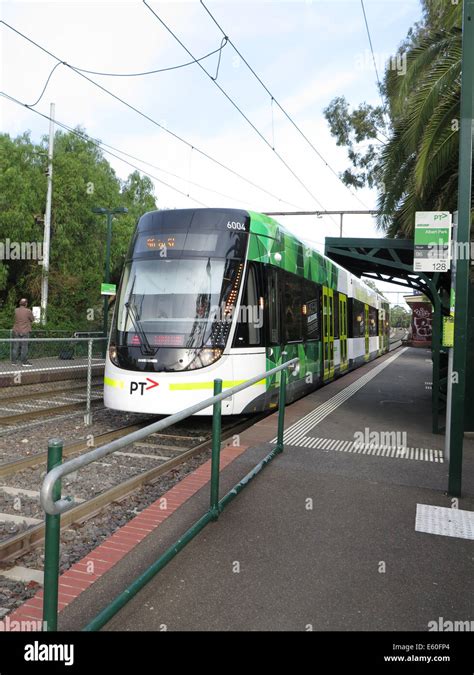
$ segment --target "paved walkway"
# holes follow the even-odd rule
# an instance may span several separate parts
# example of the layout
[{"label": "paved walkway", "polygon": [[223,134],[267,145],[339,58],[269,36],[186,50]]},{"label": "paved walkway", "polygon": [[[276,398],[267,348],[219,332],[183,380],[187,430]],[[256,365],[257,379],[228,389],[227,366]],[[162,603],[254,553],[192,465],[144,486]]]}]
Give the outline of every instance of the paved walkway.
[{"label": "paved walkway", "polygon": [[[216,523],[212,523],[107,624],[105,630],[318,630],[392,630],[425,631],[440,621],[474,621],[472,571],[474,491],[474,442],[466,441],[463,484],[464,494],[455,510],[446,494],[448,466],[442,456],[444,437],[430,434],[431,397],[429,351],[402,348],[349,374],[288,407],[285,450],[229,505]],[[60,614],[60,630],[80,629],[185,531],[208,507],[208,467],[203,467],[182,482],[172,498],[172,512],[153,524],[156,505],[134,525],[139,528],[148,520],[148,530],[123,552],[89,583],[88,590],[78,591]],[[226,449],[220,494],[224,494],[268,452],[277,429],[274,414],[240,435],[239,447]],[[76,575],[85,579],[85,567],[78,565]],[[75,585],[66,576],[62,589]]]}]

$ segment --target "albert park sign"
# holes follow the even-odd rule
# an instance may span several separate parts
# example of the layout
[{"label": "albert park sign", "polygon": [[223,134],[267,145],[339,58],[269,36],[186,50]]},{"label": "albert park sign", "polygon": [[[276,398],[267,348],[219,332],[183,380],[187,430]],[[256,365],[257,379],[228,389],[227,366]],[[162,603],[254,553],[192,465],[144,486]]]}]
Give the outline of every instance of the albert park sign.
[{"label": "albert park sign", "polygon": [[450,267],[450,258],[451,238],[452,220],[451,213],[444,211],[431,211],[429,212],[416,212],[415,223],[414,250],[414,271],[431,272],[446,272]]}]

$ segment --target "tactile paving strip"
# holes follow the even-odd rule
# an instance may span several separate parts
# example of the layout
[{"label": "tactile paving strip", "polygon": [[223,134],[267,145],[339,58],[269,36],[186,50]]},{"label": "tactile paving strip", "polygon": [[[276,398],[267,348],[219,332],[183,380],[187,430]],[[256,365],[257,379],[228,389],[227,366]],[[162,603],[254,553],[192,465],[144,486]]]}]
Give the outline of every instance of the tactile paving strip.
[{"label": "tactile paving strip", "polygon": [[443,463],[444,461],[442,450],[427,448],[379,445],[375,444],[363,444],[348,440],[329,439],[309,437],[303,437],[297,443],[291,442],[288,445],[300,448],[308,448],[325,451],[329,450],[355,454],[379,456],[400,459],[418,460],[423,461]]},{"label": "tactile paving strip", "polygon": [[415,531],[472,540],[474,539],[474,512],[464,510],[421,504],[417,504]]}]

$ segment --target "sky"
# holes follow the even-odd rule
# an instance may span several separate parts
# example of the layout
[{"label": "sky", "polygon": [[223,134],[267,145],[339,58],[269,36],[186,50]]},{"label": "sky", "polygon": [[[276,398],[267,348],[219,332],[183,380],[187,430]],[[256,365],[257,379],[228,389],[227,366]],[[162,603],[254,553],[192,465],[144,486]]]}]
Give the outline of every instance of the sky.
[{"label": "sky", "polygon": [[[159,208],[187,208],[201,205],[269,211],[308,210],[364,210],[376,208],[377,191],[366,189],[350,192],[336,176],[349,165],[345,149],[337,146],[322,112],[335,96],[345,96],[351,106],[380,103],[373,63],[360,0],[223,1],[203,0],[210,12],[272,94],[268,94],[228,42],[221,50],[217,81],[267,141],[263,140],[197,64],[140,77],[113,77],[86,75],[144,113],[150,120],[127,107],[64,65],[57,67],[35,109],[48,115],[53,101],[57,120],[72,127],[82,126],[90,136],[140,159],[123,158],[152,175]],[[141,0],[25,2],[3,0],[0,4],[1,18],[63,61],[81,69],[114,73],[135,73],[185,64],[221,48],[223,35],[199,0],[148,1],[153,10],[191,52],[192,58]],[[0,90],[29,105],[38,100],[56,60],[0,23]],[[379,75],[410,27],[421,18],[420,0],[364,0]],[[325,236],[339,236],[339,216],[278,216],[278,220],[298,236],[323,252]],[[30,110],[0,98],[0,128],[14,137],[29,129],[35,141],[48,132],[48,121]],[[344,216],[344,237],[380,237],[370,215]],[[125,179],[135,168],[109,155],[105,155],[120,178]],[[318,150],[319,156],[301,137],[277,107],[276,99]],[[391,301],[402,301],[403,288],[379,282]],[[213,77],[217,74],[218,53],[200,62]],[[256,188],[202,155],[202,151],[263,189]],[[185,144],[170,134],[181,136]]]}]

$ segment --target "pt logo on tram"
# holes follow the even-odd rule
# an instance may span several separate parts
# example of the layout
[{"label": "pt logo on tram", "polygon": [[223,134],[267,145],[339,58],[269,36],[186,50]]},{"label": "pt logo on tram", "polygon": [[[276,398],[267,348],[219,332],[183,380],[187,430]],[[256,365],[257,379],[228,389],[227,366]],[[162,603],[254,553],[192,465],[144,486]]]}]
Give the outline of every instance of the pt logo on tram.
[{"label": "pt logo on tram", "polygon": [[140,395],[143,396],[144,392],[159,386],[159,383],[150,378],[147,377],[145,382],[141,381],[132,381],[130,384],[130,395],[140,390]]}]

